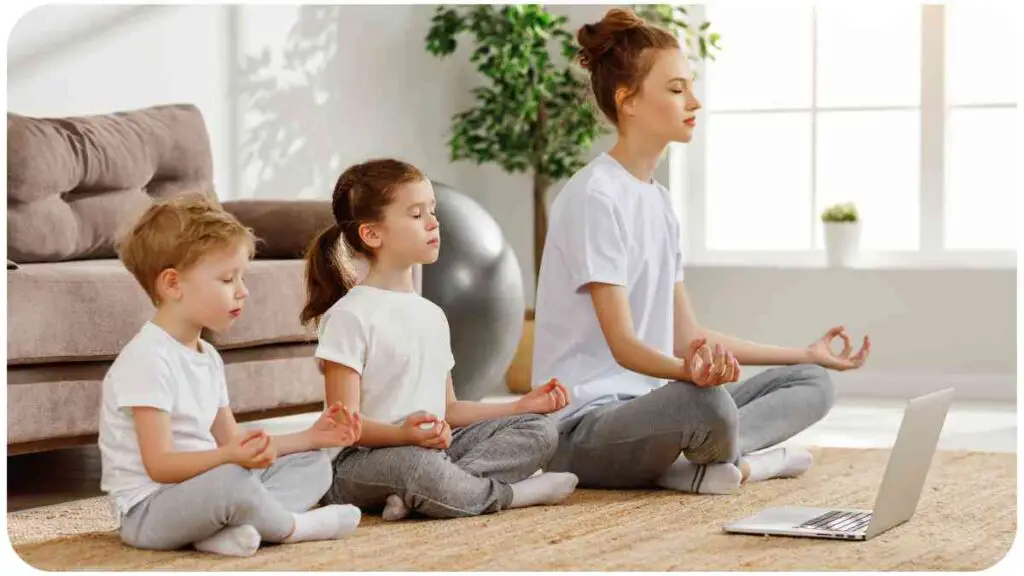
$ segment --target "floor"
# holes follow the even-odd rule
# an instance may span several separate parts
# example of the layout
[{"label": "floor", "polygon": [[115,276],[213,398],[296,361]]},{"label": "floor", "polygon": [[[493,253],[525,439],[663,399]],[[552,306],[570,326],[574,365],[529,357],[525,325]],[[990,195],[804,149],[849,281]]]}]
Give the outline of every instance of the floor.
[{"label": "floor", "polygon": [[[8,510],[13,511],[99,495],[100,464],[97,447],[90,447],[8,457]],[[847,399],[837,404],[829,415],[815,426],[792,439],[787,443],[809,446],[858,448],[891,447],[899,428],[904,403],[898,401],[869,399]],[[939,444],[939,450],[960,450],[1015,453],[1017,433],[1016,405],[1008,403],[955,403],[948,416]],[[316,414],[280,418],[248,424],[261,426],[272,433],[289,432],[307,427]]]}]

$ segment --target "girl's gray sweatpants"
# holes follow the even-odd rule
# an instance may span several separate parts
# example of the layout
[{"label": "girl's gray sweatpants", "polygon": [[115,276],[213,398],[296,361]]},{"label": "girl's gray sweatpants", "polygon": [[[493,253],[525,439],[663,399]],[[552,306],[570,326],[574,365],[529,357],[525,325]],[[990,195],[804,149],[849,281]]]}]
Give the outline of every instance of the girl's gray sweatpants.
[{"label": "girl's gray sweatpants", "polygon": [[487,420],[453,430],[452,441],[448,451],[411,446],[379,448],[345,448],[334,460],[335,480],[325,496],[326,503],[352,504],[364,509],[381,509],[388,494],[398,494],[409,509],[432,518],[464,517],[496,512],[509,507],[512,499],[511,484],[528,478],[545,465],[554,453],[558,442],[558,434],[554,419],[549,416],[529,414]]}]

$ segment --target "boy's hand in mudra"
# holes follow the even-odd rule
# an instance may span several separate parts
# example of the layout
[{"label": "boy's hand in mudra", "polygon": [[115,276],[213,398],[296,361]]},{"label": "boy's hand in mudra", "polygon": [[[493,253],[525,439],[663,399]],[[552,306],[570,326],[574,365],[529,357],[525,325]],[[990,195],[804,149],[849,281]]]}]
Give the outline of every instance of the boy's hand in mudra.
[{"label": "boy's hand in mudra", "polygon": [[570,402],[570,395],[566,387],[553,377],[548,383],[533,390],[516,401],[517,412],[524,414],[532,413],[537,414],[546,414],[563,409]]}]

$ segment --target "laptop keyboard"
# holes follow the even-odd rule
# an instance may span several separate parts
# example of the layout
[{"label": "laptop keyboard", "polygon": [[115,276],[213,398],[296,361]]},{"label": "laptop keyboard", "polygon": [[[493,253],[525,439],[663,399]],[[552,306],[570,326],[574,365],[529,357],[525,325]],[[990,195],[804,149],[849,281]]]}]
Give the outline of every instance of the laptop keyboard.
[{"label": "laptop keyboard", "polygon": [[821,515],[802,524],[798,527],[807,529],[826,530],[847,533],[851,533],[859,531],[865,528],[870,522],[873,514],[869,512],[843,512],[833,511]]}]

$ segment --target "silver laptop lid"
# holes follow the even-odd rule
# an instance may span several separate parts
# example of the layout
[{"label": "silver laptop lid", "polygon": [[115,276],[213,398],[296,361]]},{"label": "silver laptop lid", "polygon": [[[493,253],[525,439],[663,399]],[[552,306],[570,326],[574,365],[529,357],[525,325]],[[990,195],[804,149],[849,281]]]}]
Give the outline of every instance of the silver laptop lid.
[{"label": "silver laptop lid", "polygon": [[910,519],[915,512],[953,396],[953,389],[951,388],[910,400],[905,412],[897,438],[889,458],[880,489],[873,508],[873,516],[865,535],[870,538]]}]

